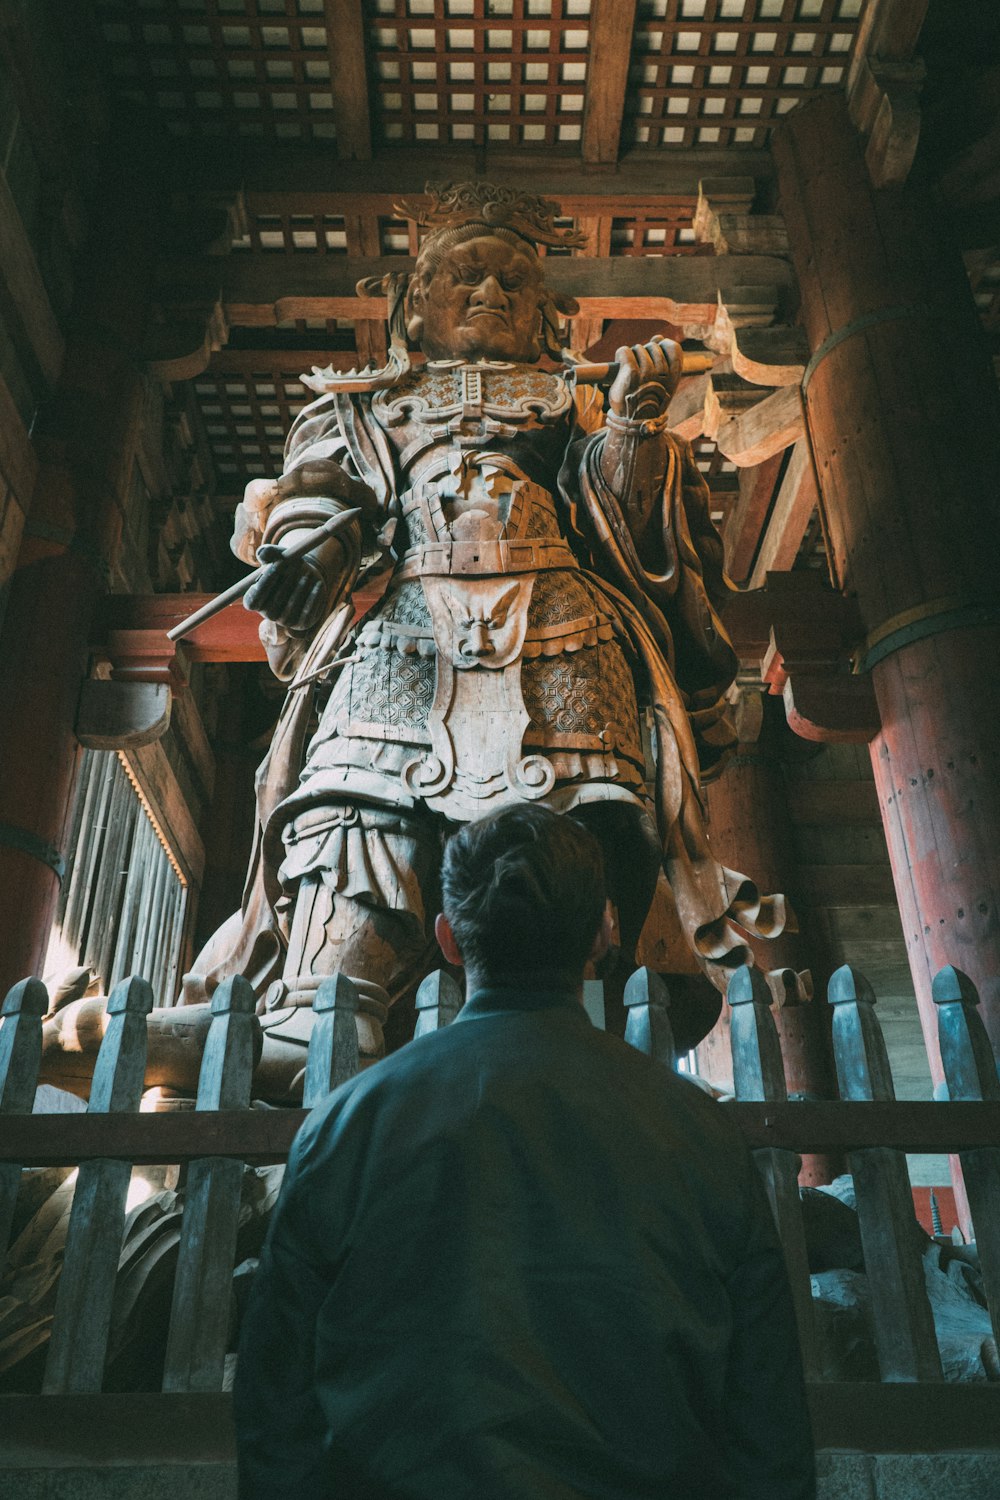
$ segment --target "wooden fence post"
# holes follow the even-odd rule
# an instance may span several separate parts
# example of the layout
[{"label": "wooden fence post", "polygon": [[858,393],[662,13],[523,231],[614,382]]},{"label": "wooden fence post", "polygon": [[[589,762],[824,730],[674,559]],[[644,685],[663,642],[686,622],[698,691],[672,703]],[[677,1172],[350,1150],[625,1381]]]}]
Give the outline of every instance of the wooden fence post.
[{"label": "wooden fence post", "polygon": [[439,968],[425,977],[421,982],[416,993],[415,1002],[417,1016],[414,1034],[414,1040],[448,1025],[456,1018],[464,1002],[461,987],[452,975]]},{"label": "wooden fence post", "polygon": [[[978,1009],[980,996],[970,978],[961,971],[949,966],[937,972],[932,982],[932,997],[937,1007],[939,1044],[950,1100],[1000,1101],[1000,1079],[997,1062]],[[1000,1148],[987,1146],[959,1153],[975,1233],[983,1282],[998,1348],[1000,1344]]]},{"label": "wooden fence post", "polygon": [[[849,1157],[874,1321],[876,1345],[881,1374],[884,1381],[941,1381],[942,1371],[925,1281],[910,1184],[904,1154],[898,1150],[882,1147],[851,1151]],[[840,1096],[846,1100],[893,1100],[895,1095],[884,1039],[874,1010],[875,996],[865,975],[845,964],[832,975],[827,993],[833,1008],[833,1041]]]},{"label": "wooden fence post", "polygon": [[[782,1102],[788,1099],[779,1039],[771,1010],[772,995],[766,980],[758,968],[744,965],[735,970],[728,983],[727,999],[731,1008],[730,1025],[735,1096],[739,1101]],[[780,1237],[789,1278],[806,1377],[820,1378],[822,1362],[819,1349],[798,1180],[802,1159],[793,1151],[764,1147],[753,1151],[755,1164],[762,1177]]]},{"label": "wooden fence post", "polygon": [[637,1049],[658,1060],[671,1070],[677,1065],[672,1027],[669,1015],[670,998],[668,987],[662,976],[646,965],[635,970],[624,986],[623,999],[627,1014],[624,1040]]},{"label": "wooden fence post", "polygon": [[356,1016],[359,1006],[358,992],[349,978],[338,970],[321,981],[313,1001],[314,1023],[309,1043],[303,1089],[303,1106],[308,1109],[322,1102],[332,1090],[356,1075],[359,1069],[359,1055]]},{"label": "wooden fence post", "polygon": [[[164,1368],[163,1389],[171,1393],[222,1390],[232,1302],[232,1281],[244,1166],[239,1159],[208,1157],[191,1161],[186,1180],[184,1209]],[[202,1061],[196,1107],[198,1111],[248,1109],[254,1068],[260,1053],[260,1024],[256,1015],[254,989],[244,977],[236,976],[220,984],[212,998],[212,1017]]]},{"label": "wooden fence post", "polygon": [[[15,985],[5,997],[0,1015],[0,1115],[32,1113],[41,1055],[42,1021],[49,1004],[46,988],[38,979],[28,978]],[[16,1163],[0,1163],[0,1267],[6,1254],[21,1178],[21,1167]]]},{"label": "wooden fence post", "polygon": [[[85,1162],[78,1171],[43,1383],[44,1393],[99,1392],[102,1384],[118,1264],[122,1246],[126,1201],[132,1168],[129,1161],[107,1159]],[[153,992],[147,981],[134,976],[117,984],[107,1002],[108,1023],[95,1067],[88,1107],[88,1113],[136,1112],[143,1088],[147,1048],[147,1016],[153,1004]]]}]

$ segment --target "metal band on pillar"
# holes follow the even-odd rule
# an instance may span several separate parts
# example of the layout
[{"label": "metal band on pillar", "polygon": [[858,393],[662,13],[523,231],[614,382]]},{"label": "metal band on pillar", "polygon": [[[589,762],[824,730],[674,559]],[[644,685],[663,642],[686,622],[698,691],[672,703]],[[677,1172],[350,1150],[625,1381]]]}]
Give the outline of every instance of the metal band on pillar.
[{"label": "metal band on pillar", "polygon": [[956,598],[943,598],[926,603],[892,617],[867,637],[864,650],[857,661],[856,672],[864,673],[889,656],[911,643],[955,629],[996,624],[1000,619],[1000,603],[973,603]]},{"label": "metal band on pillar", "polygon": [[803,396],[807,393],[809,385],[817,367],[834,348],[847,339],[870,328],[886,322],[932,315],[933,310],[927,302],[904,304],[878,309],[857,318],[831,333],[813,354],[806,366],[801,385]]},{"label": "metal band on pillar", "polygon": [[61,884],[65,875],[65,863],[58,851],[53,845],[39,836],[10,823],[0,822],[0,847],[11,848],[49,866]]}]

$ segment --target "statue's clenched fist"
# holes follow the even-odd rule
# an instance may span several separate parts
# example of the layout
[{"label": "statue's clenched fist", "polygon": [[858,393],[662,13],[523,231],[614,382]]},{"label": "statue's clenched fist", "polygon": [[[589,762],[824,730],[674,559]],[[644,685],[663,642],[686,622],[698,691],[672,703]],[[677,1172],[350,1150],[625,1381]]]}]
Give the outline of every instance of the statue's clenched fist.
[{"label": "statue's clenched fist", "polygon": [[305,631],[311,629],[320,619],[324,611],[330,587],[324,571],[311,553],[301,558],[281,561],[283,548],[263,543],[257,550],[258,563],[264,565],[261,577],[247,590],[243,600],[245,608],[259,613],[291,631]]},{"label": "statue's clenched fist", "polygon": [[682,351],[677,343],[663,337],[644,345],[618,348],[616,358],[619,368],[609,392],[609,409],[615,416],[634,421],[654,420],[665,411],[680,379],[682,366]]}]

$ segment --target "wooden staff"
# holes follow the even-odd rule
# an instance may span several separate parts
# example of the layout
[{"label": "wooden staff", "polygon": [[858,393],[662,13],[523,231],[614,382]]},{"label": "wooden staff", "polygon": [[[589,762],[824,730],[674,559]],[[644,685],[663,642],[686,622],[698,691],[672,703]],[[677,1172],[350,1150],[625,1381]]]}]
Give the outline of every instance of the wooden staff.
[{"label": "wooden staff", "polygon": [[[203,622],[211,618],[234,601],[242,597],[272,563],[268,563],[259,567],[173,627],[167,633],[168,639],[175,641],[182,638]],[[339,513],[283,550],[275,562],[289,561],[302,557],[343,528],[362,514],[361,508],[352,508]]]},{"label": "wooden staff", "polygon": [[[601,384],[613,381],[620,369],[617,360],[600,363],[582,363],[569,366],[567,373],[572,375],[577,383],[594,384]],[[715,362],[716,356],[709,352],[696,352],[682,351],[682,373],[686,375],[707,371]]]}]

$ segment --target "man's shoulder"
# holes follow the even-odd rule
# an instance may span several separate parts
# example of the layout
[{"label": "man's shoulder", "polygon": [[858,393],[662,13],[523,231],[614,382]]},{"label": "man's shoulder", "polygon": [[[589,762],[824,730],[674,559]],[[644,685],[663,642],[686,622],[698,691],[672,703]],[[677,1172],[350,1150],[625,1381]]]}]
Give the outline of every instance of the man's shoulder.
[{"label": "man's shoulder", "polygon": [[596,1112],[613,1100],[616,1111],[636,1112],[651,1120],[686,1128],[706,1145],[731,1146],[740,1136],[723,1109],[701,1087],[615,1036],[592,1026],[583,1013],[554,1008],[492,1013],[460,1021],[408,1043],[341,1086],[309,1116],[301,1131],[303,1139],[319,1140],[357,1125],[366,1135],[376,1117],[387,1123],[389,1116],[410,1115],[415,1106],[425,1115],[443,1113],[453,1120],[467,1106],[471,1111],[486,1088],[531,1087],[534,1082],[553,1094],[590,1090]]}]

